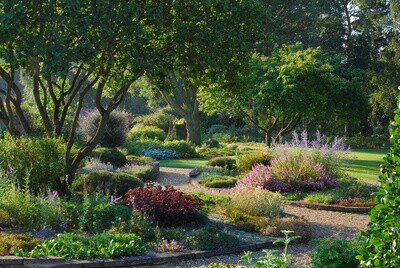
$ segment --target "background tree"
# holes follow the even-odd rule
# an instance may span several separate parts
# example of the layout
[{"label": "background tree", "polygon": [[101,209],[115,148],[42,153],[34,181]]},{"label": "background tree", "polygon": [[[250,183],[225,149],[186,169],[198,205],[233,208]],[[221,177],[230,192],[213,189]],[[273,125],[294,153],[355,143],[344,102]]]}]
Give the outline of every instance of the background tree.
[{"label": "background tree", "polygon": [[327,120],[333,116],[346,116],[348,121],[354,113],[343,114],[344,106],[348,112],[355,103],[360,107],[367,104],[366,99],[361,97],[362,93],[362,76],[353,74],[348,77],[344,76],[345,71],[340,70],[340,65],[334,65],[328,55],[324,54],[318,49],[302,49],[299,45],[294,46],[284,46],[267,57],[255,55],[250,62],[246,73],[244,73],[234,90],[223,90],[210,92],[205,90],[201,92],[201,99],[204,111],[212,113],[221,109],[232,115],[239,115],[254,124],[265,133],[267,146],[270,146],[273,141],[291,131],[299,124],[301,118],[309,118],[314,120],[323,118]]}]

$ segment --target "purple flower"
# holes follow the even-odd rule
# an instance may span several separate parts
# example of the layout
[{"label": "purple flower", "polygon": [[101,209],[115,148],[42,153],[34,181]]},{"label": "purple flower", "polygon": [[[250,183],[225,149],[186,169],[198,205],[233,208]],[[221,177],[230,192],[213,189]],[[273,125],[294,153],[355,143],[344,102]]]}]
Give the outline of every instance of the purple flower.
[{"label": "purple flower", "polygon": [[65,228],[69,227],[68,226],[68,223],[65,221],[63,221],[60,225],[60,227]]},{"label": "purple flower", "polygon": [[110,204],[113,205],[114,205],[120,200],[121,200],[122,197],[115,198],[114,196],[111,196]]},{"label": "purple flower", "polygon": [[49,197],[53,199],[57,197],[58,192],[57,191],[53,191],[49,193]]},{"label": "purple flower", "polygon": [[43,238],[47,238],[52,236],[54,232],[52,228],[51,227],[47,227],[44,225],[43,225],[40,230],[34,230],[34,236],[37,237]]}]

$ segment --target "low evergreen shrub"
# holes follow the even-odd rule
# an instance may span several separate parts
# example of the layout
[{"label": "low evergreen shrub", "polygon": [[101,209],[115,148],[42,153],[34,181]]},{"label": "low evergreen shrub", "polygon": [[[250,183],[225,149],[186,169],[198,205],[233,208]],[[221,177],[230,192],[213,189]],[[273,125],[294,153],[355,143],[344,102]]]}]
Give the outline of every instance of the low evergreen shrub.
[{"label": "low evergreen shrub", "polygon": [[236,169],[236,160],[232,158],[226,157],[217,157],[210,160],[206,163],[207,166],[218,167],[226,168],[231,170]]},{"label": "low evergreen shrub", "polygon": [[155,126],[147,126],[143,124],[137,124],[128,132],[127,136],[127,140],[130,141],[134,141],[139,140],[145,138],[151,139],[152,140],[157,139],[160,141],[164,141],[167,135],[163,130]]},{"label": "low evergreen shrub", "polygon": [[97,148],[92,152],[92,156],[96,158],[100,159],[101,162],[105,163],[109,163],[113,165],[114,166],[119,167],[123,166],[127,164],[127,160],[123,153],[116,149],[110,148]]},{"label": "low evergreen shrub", "polygon": [[184,242],[185,246],[190,249],[197,250],[211,250],[221,248],[227,248],[232,247],[237,245],[241,242],[238,237],[225,231],[212,227],[204,227],[204,228],[192,231],[185,237]]}]

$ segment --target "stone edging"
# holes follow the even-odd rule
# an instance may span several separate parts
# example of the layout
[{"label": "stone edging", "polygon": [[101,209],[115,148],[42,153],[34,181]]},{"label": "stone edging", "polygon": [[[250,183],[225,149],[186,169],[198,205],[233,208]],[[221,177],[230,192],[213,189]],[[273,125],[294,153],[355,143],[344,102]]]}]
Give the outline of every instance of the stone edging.
[{"label": "stone edging", "polygon": [[285,204],[298,207],[302,207],[318,209],[325,210],[342,212],[355,213],[368,213],[371,209],[373,207],[354,207],[342,206],[323,204],[309,203],[297,201],[289,201],[285,200]]},{"label": "stone edging", "polygon": [[205,258],[222,255],[258,250],[272,247],[274,239],[269,239],[265,242],[259,242],[243,244],[236,247],[217,249],[218,250],[195,251],[190,251],[170,253],[154,253],[144,256],[119,258],[113,259],[74,260],[67,260],[63,258],[55,257],[48,257],[34,258],[11,256],[6,256],[0,257],[0,267],[31,267],[54,268],[69,267],[73,268],[94,267],[128,267],[144,265],[154,265],[173,262],[178,262],[190,259],[194,259]]}]

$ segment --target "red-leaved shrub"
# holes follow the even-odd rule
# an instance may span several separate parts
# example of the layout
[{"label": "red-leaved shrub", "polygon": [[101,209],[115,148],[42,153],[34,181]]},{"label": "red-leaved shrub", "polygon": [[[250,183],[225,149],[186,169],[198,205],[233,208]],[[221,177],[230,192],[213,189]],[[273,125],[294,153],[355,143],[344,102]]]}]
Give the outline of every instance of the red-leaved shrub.
[{"label": "red-leaved shrub", "polygon": [[179,226],[184,225],[192,221],[195,217],[196,212],[200,209],[203,203],[197,196],[191,195],[187,195],[175,189],[171,186],[165,186],[165,189],[151,185],[145,188],[139,187],[128,191],[125,195],[125,203],[129,206],[138,210],[143,213],[144,213],[160,226],[164,227]]}]

